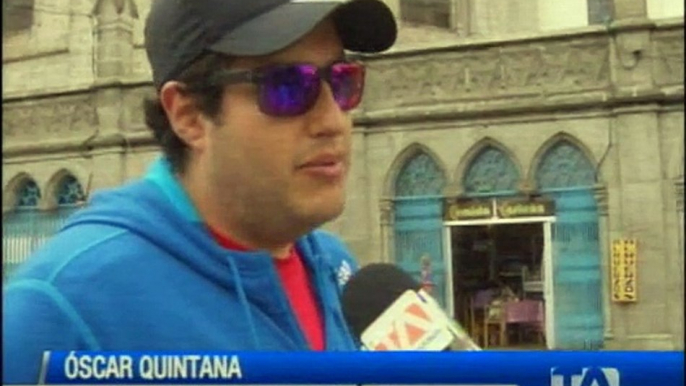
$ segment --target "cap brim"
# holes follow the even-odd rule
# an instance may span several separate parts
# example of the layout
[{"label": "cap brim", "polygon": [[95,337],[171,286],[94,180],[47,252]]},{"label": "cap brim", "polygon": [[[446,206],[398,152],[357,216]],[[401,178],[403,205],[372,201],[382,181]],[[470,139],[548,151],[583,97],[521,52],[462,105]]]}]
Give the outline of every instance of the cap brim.
[{"label": "cap brim", "polygon": [[296,42],[310,31],[331,14],[345,50],[366,53],[374,53],[384,51],[392,46],[397,36],[397,28],[393,14],[385,4],[378,0],[355,0],[349,1],[337,0],[307,1],[293,1],[277,7],[251,20],[230,32],[209,48],[213,51],[232,56],[254,56],[267,55],[281,50]]}]

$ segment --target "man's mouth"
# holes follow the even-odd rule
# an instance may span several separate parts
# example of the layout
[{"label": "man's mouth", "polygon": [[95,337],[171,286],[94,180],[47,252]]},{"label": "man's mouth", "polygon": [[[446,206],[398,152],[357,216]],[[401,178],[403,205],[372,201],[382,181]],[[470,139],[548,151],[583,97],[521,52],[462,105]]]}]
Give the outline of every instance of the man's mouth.
[{"label": "man's mouth", "polygon": [[335,179],[341,178],[345,172],[346,166],[344,162],[345,158],[342,154],[334,153],[326,153],[315,157],[302,164],[298,169],[318,178]]}]

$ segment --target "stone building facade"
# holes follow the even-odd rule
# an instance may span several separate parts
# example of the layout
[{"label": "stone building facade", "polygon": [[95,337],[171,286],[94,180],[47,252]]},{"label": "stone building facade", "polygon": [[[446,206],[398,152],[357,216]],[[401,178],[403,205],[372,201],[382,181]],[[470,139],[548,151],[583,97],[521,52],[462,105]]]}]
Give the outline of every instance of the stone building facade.
[{"label": "stone building facade", "polygon": [[[327,227],[342,236],[362,263],[377,261],[396,262],[411,271],[419,271],[419,255],[429,254],[434,268],[434,290],[443,304],[454,313],[467,306],[459,301],[459,240],[471,229],[503,229],[505,233],[520,231],[505,224],[537,224],[535,240],[541,239],[539,268],[548,273],[544,290],[549,348],[572,348],[600,344],[609,349],[683,349],[684,228],[683,209],[684,147],[684,3],[670,0],[558,0],[555,10],[545,0],[388,0],[403,24],[398,45],[386,54],[361,58],[369,68],[364,104],[355,112],[354,153],[346,212]],[[153,91],[143,46],[142,27],[150,0],[24,0],[15,2],[17,9],[32,9],[30,25],[15,23],[10,31],[3,31],[3,265],[20,263],[22,256],[57,228],[60,222],[94,190],[115,186],[140,175],[158,151],[143,123],[141,101]],[[624,239],[637,240],[635,301],[614,300],[613,243]],[[485,216],[451,217],[449,208],[454,204],[498,206],[509,201],[531,203],[552,201],[554,210],[531,216],[505,218],[494,211]],[[570,315],[584,316],[577,324]]]}]

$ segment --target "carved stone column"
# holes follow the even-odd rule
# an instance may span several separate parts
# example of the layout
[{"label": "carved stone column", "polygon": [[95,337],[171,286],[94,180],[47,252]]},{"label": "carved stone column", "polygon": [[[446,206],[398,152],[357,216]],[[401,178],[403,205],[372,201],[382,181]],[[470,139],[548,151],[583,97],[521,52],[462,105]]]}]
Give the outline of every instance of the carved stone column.
[{"label": "carved stone column", "polygon": [[96,189],[111,187],[122,183],[125,177],[125,157],[121,155],[125,151],[126,143],[123,133],[126,126],[123,104],[123,96],[121,84],[132,72],[134,45],[133,33],[135,19],[139,19],[135,0],[96,0],[92,11],[97,23],[95,29],[95,45],[96,49],[95,60],[95,84],[98,88],[94,97],[98,125],[96,133],[86,142],[90,149],[95,173],[92,187]]},{"label": "carved stone column", "polygon": [[3,216],[13,211],[14,209],[13,207],[4,205],[2,207],[2,214]]},{"label": "carved stone column", "polygon": [[609,221],[609,215],[608,194],[606,186],[600,184],[596,184],[593,189],[598,213],[598,238],[600,249],[600,261],[602,280],[603,313],[604,317],[604,333],[605,339],[613,339],[612,320],[612,315],[610,265],[611,253]]},{"label": "carved stone column", "polygon": [[120,147],[112,147],[95,150],[91,152],[93,169],[94,171],[91,187],[91,191],[115,187],[123,183],[125,179],[125,162],[124,149]]},{"label": "carved stone column", "polygon": [[684,257],[684,192],[684,182],[683,178],[675,182],[676,202],[676,206],[678,218],[679,234],[679,248],[680,256]]},{"label": "carved stone column", "polygon": [[17,186],[16,182],[7,185],[3,192],[2,199],[2,214],[4,215],[12,211],[16,208],[17,198]]},{"label": "carved stone column", "polygon": [[471,24],[470,17],[471,13],[470,8],[470,2],[473,0],[451,0],[451,25],[456,32],[458,37],[468,37],[471,33]]},{"label": "carved stone column", "polygon": [[677,205],[677,211],[683,214],[684,210],[684,203],[683,199],[684,193],[684,182],[683,178],[675,182],[676,199]]},{"label": "carved stone column", "polygon": [[529,195],[534,194],[536,190],[535,187],[535,183],[532,181],[528,179],[522,179],[524,180],[520,180],[517,186],[518,187],[518,191],[523,195]]},{"label": "carved stone column", "polygon": [[381,230],[380,234],[381,238],[381,262],[393,262],[393,256],[394,234],[393,230],[394,220],[394,207],[392,199],[388,198],[382,198],[379,206],[381,219],[380,220]]},{"label": "carved stone column", "polygon": [[614,16],[611,26],[611,51],[610,60],[612,72],[612,76],[618,96],[625,95],[629,96],[637,93],[648,92],[652,89],[654,81],[653,70],[653,62],[650,58],[652,50],[651,29],[652,22],[647,17],[647,9],[646,0],[613,0]]},{"label": "carved stone column", "polygon": [[131,73],[134,44],[133,35],[134,19],[138,18],[137,8],[134,0],[96,0],[93,13],[97,20],[96,33],[96,78],[98,83],[119,79]]},{"label": "carved stone column", "polygon": [[[684,242],[684,234],[685,230],[684,225],[684,202],[683,198],[684,190],[684,181],[683,176],[675,182],[675,190],[678,227],[678,247],[679,255],[677,256],[678,262],[678,268],[677,280],[678,288],[684,289],[684,255],[685,251]],[[676,325],[675,338],[683,342],[684,336],[684,326],[683,322]],[[683,293],[682,291],[677,301],[681,304],[681,312],[683,312],[683,308],[684,300]],[[678,311],[677,314],[682,315]]]},{"label": "carved stone column", "polygon": [[601,184],[596,184],[594,187],[594,197],[596,201],[598,213],[600,218],[607,218],[609,213],[609,209],[607,188]]},{"label": "carved stone column", "polygon": [[442,195],[445,197],[458,197],[462,195],[463,195],[464,191],[463,187],[459,180],[460,179],[455,179],[454,181],[448,182],[445,186],[442,191]]}]

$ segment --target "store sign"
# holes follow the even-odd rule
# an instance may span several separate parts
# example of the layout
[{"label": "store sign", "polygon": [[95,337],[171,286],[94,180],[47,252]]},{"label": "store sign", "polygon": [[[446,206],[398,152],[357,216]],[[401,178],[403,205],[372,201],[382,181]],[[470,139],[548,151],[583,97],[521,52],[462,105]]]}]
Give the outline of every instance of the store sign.
[{"label": "store sign", "polygon": [[553,216],[555,211],[554,201],[538,198],[532,199],[520,199],[500,200],[496,199],[482,200],[454,199],[450,199],[445,202],[444,220],[448,221],[459,221],[498,218],[505,219],[509,218],[530,217]]},{"label": "store sign", "polygon": [[554,206],[554,202],[550,200],[536,199],[532,200],[521,200],[499,201],[497,203],[497,212],[499,218],[536,217],[541,216],[553,216],[555,211]]},{"label": "store sign", "polygon": [[621,239],[613,241],[612,249],[611,272],[612,299],[616,302],[637,302],[637,241],[634,239]]},{"label": "store sign", "polygon": [[446,221],[453,221],[468,220],[493,218],[493,206],[491,200],[467,200],[456,201],[452,201],[446,202],[444,217]]}]

